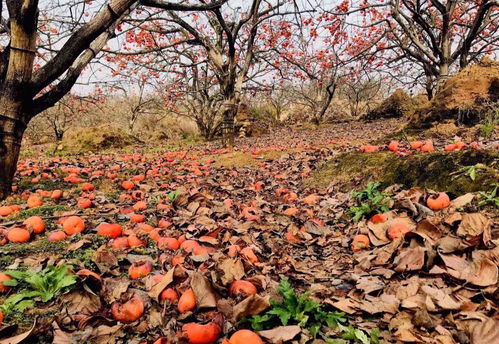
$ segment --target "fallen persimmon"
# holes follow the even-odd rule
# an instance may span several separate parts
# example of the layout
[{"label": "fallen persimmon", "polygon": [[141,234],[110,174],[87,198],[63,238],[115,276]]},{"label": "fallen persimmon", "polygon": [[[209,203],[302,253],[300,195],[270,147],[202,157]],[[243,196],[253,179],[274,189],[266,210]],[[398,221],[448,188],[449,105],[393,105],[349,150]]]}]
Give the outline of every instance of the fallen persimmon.
[{"label": "fallen persimmon", "polygon": [[250,247],[244,247],[240,252],[249,262],[254,263],[258,263],[259,261],[259,259],[258,258]]},{"label": "fallen persimmon", "polygon": [[187,289],[181,296],[178,303],[178,309],[180,313],[185,313],[194,309],[196,305],[196,298],[193,290],[191,289]]},{"label": "fallen persimmon", "polygon": [[262,340],[259,335],[252,331],[246,329],[242,329],[235,332],[228,340],[226,339],[221,343],[223,344],[265,344]]},{"label": "fallen persimmon", "polygon": [[396,152],[399,150],[399,142],[397,141],[391,141],[387,148],[391,151]]},{"label": "fallen persimmon", "polygon": [[384,214],[375,214],[368,220],[374,224],[382,223],[387,221],[388,217]]},{"label": "fallen persimmon", "polygon": [[111,307],[111,312],[114,319],[121,322],[127,323],[132,322],[140,318],[144,311],[144,304],[142,299],[138,296],[134,294],[130,300],[124,303],[118,302],[114,302]]},{"label": "fallen persimmon", "polygon": [[131,181],[123,181],[121,185],[124,190],[130,190],[134,188],[135,186],[135,184]]},{"label": "fallen persimmon", "polygon": [[216,342],[220,336],[221,332],[221,329],[219,325],[213,322],[205,324],[191,323],[185,324],[182,328],[181,337],[187,339],[189,344],[211,344]]},{"label": "fallen persimmon", "polygon": [[32,230],[35,234],[39,234],[45,231],[45,223],[43,219],[41,217],[37,216],[32,216],[27,219],[22,223],[27,226],[27,228]]},{"label": "fallen persimmon", "polygon": [[95,188],[93,184],[89,183],[83,183],[81,186],[81,190],[86,192],[89,191],[93,191]]},{"label": "fallen persimmon", "polygon": [[188,253],[192,253],[196,248],[200,247],[200,245],[197,241],[193,240],[186,240],[181,243],[180,248],[181,249]]},{"label": "fallen persimmon", "polygon": [[114,239],[122,235],[122,225],[115,223],[116,224],[102,223],[97,227],[97,233],[102,236]]},{"label": "fallen persimmon", "polygon": [[247,297],[248,296],[253,295],[257,293],[257,289],[255,285],[252,283],[248,281],[244,280],[235,280],[231,285],[229,292],[231,295],[236,296],[242,295]]},{"label": "fallen persimmon", "polygon": [[129,268],[129,274],[131,279],[138,279],[146,276],[152,271],[153,267],[152,263],[148,260],[141,260],[134,262]]},{"label": "fallen persimmon", "polygon": [[76,216],[71,216],[64,220],[63,226],[64,232],[68,235],[72,235],[83,232],[85,228],[85,224],[83,220],[80,217]]},{"label": "fallen persimmon", "polygon": [[27,230],[23,228],[17,227],[10,229],[7,234],[7,239],[11,242],[18,242],[16,243],[28,242],[30,238],[30,232]]},{"label": "fallen persimmon", "polygon": [[449,206],[450,205],[450,201],[449,197],[446,193],[442,192],[439,193],[435,195],[430,195],[427,200],[427,205],[430,209],[435,210],[441,210]]},{"label": "fallen persimmon", "polygon": [[130,247],[128,238],[126,237],[117,237],[109,242],[109,246],[115,250],[119,250],[128,248],[129,247]]},{"label": "fallen persimmon", "polygon": [[92,207],[92,203],[90,199],[82,197],[78,199],[77,204],[78,208],[83,209],[87,209],[91,207]]},{"label": "fallen persimmon", "polygon": [[420,149],[424,144],[424,142],[422,141],[414,141],[410,142],[410,147],[413,149]]},{"label": "fallen persimmon", "polygon": [[51,195],[51,199],[54,200],[58,200],[63,196],[63,192],[60,190],[54,190]]},{"label": "fallen persimmon", "polygon": [[52,231],[54,232],[50,232],[47,236],[47,240],[51,242],[56,242],[61,241],[66,239],[67,237],[66,233],[62,231]]},{"label": "fallen persimmon", "polygon": [[400,223],[393,223],[387,230],[387,235],[389,239],[394,240],[394,239],[403,237],[406,233],[410,231],[406,224]]},{"label": "fallen persimmon", "polygon": [[370,243],[369,237],[367,235],[361,234],[359,234],[354,237],[351,247],[352,251],[357,252],[364,248],[369,247]]},{"label": "fallen persimmon", "polygon": [[435,150],[433,144],[433,143],[431,140],[427,140],[421,147],[421,152],[434,152]]},{"label": "fallen persimmon", "polygon": [[32,195],[28,197],[27,204],[28,208],[34,208],[39,207],[43,205],[43,202],[41,198],[37,195]]},{"label": "fallen persimmon", "polygon": [[160,295],[160,300],[163,301],[168,300],[171,302],[177,302],[179,299],[179,297],[176,291],[172,288],[168,288],[164,290],[163,290]]},{"label": "fallen persimmon", "polygon": [[10,292],[8,291],[12,288],[3,284],[3,282],[7,281],[12,280],[12,277],[4,273],[0,273],[0,294]]},{"label": "fallen persimmon", "polygon": [[141,223],[145,222],[145,218],[146,219],[144,215],[140,214],[131,213],[130,216],[130,222],[135,223]]},{"label": "fallen persimmon", "polygon": [[4,206],[0,207],[0,216],[9,216],[13,211],[14,210],[10,207],[12,206]]},{"label": "fallen persimmon", "polygon": [[163,249],[177,250],[181,247],[180,243],[177,239],[170,237],[162,237],[158,239],[158,246],[159,248],[165,250]]},{"label": "fallen persimmon", "polygon": [[145,244],[145,242],[138,238],[136,235],[132,234],[128,236],[128,243],[129,247],[137,247],[144,246]]}]

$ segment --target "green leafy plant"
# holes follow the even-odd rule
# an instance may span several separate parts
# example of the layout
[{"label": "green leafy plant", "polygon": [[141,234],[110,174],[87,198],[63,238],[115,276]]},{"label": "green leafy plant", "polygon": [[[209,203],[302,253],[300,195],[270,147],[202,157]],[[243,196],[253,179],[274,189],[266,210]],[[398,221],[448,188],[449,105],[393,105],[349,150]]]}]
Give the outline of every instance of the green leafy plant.
[{"label": "green leafy plant", "polygon": [[475,182],[478,171],[482,170],[486,170],[486,166],[482,164],[477,164],[475,165],[469,166],[465,166],[453,174],[468,176],[473,182],[474,180]]},{"label": "green leafy plant", "polygon": [[498,192],[499,188],[499,185],[496,185],[492,191],[488,192],[479,192],[481,199],[478,204],[478,206],[493,205],[499,208],[499,196]]},{"label": "green leafy plant", "polygon": [[271,300],[271,309],[261,315],[255,315],[246,320],[255,331],[259,331],[273,328],[277,326],[297,325],[303,328],[308,329],[315,338],[319,336],[328,343],[341,343],[342,341],[335,340],[327,337],[323,332],[324,328],[337,328],[343,339],[350,340],[357,343],[370,344],[375,344],[379,343],[377,330],[373,330],[369,334],[348,324],[343,312],[329,312],[322,309],[321,305],[310,298],[309,293],[304,293],[298,296],[287,279],[282,279],[277,289],[278,293],[282,298],[282,302]]},{"label": "green leafy plant", "polygon": [[59,266],[49,266],[39,272],[11,270],[4,272],[14,279],[2,282],[5,286],[18,287],[22,289],[17,293],[10,296],[0,307],[1,310],[7,315],[12,312],[22,312],[26,309],[34,306],[37,301],[45,303],[51,300],[68,288],[76,283],[76,276],[70,272],[71,266],[65,265]]},{"label": "green leafy plant", "polygon": [[169,200],[171,203],[174,202],[177,197],[181,194],[181,191],[180,190],[177,190],[170,192],[167,196]]},{"label": "green leafy plant", "polygon": [[348,212],[352,217],[352,219],[355,223],[364,217],[373,213],[381,213],[389,211],[390,195],[382,192],[378,190],[381,184],[380,182],[369,182],[365,189],[360,190],[352,193],[353,198],[357,200],[358,205],[350,207]]}]

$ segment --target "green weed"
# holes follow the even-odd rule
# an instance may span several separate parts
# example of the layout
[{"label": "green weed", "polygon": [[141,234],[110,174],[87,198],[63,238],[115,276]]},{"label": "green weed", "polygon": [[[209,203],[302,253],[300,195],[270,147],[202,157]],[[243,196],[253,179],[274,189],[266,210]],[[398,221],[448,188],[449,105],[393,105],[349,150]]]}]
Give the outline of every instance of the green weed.
[{"label": "green weed", "polygon": [[351,207],[347,212],[352,216],[352,220],[356,222],[368,215],[375,213],[381,213],[389,211],[390,194],[389,195],[378,190],[381,184],[380,182],[369,182],[366,188],[352,193],[353,198],[357,200],[358,205]]}]

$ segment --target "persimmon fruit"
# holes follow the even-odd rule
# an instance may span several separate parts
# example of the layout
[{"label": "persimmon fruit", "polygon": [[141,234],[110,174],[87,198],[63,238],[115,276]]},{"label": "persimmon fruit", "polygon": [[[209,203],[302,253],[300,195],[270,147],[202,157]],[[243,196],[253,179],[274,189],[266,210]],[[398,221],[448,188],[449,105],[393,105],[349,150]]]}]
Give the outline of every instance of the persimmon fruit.
[{"label": "persimmon fruit", "polygon": [[64,232],[68,235],[72,235],[83,232],[85,228],[85,224],[83,220],[80,217],[76,216],[71,216],[64,220],[63,226]]},{"label": "persimmon fruit", "polygon": [[138,279],[146,276],[152,271],[153,267],[152,263],[150,261],[146,260],[141,260],[133,263],[129,268],[129,274],[131,279]]},{"label": "persimmon fruit", "polygon": [[34,208],[39,207],[43,205],[43,202],[41,198],[37,195],[32,195],[28,197],[27,204],[28,208]]},{"label": "persimmon fruit", "polygon": [[357,252],[364,248],[369,247],[370,243],[369,237],[367,235],[361,234],[359,234],[354,237],[351,247],[352,247],[352,251]]},{"label": "persimmon fruit", "polygon": [[224,341],[223,344],[264,344],[264,343],[260,336],[254,332],[250,330],[244,329],[236,331],[232,336],[231,336],[229,340]]},{"label": "persimmon fruit", "polygon": [[427,200],[427,205],[430,209],[435,210],[441,210],[448,207],[450,204],[450,200],[449,196],[445,193],[441,192],[435,195],[430,195]]},{"label": "persimmon fruit", "polygon": [[182,328],[182,337],[188,340],[188,344],[211,344],[216,342],[220,336],[221,332],[221,329],[219,325],[212,322],[205,324],[191,323],[185,324]]},{"label": "persimmon fruit", "polygon": [[232,283],[230,288],[229,291],[231,295],[235,296],[242,295],[247,297],[248,296],[253,295],[257,293],[257,289],[255,285],[252,283],[248,281],[244,280],[237,280]]},{"label": "persimmon fruit", "polygon": [[10,229],[7,235],[7,239],[11,242],[21,243],[26,242],[28,242],[30,238],[30,232],[27,230],[23,228],[17,227]]},{"label": "persimmon fruit", "polygon": [[0,294],[5,293],[6,293],[12,288],[3,284],[3,282],[7,281],[12,280],[12,277],[4,273],[0,273]]},{"label": "persimmon fruit", "polygon": [[121,236],[122,234],[122,227],[121,225],[116,223],[112,224],[106,223],[101,223],[97,228],[97,233],[102,236],[114,239]]},{"label": "persimmon fruit", "polygon": [[409,229],[406,224],[400,223],[393,223],[387,230],[387,235],[389,239],[393,240],[397,238],[403,237],[408,231],[409,233]]},{"label": "persimmon fruit", "polygon": [[141,317],[144,311],[144,303],[142,299],[138,296],[134,295],[130,300],[124,303],[118,302],[114,302],[111,307],[111,312],[114,319],[121,322],[127,323],[135,321]]},{"label": "persimmon fruit", "polygon": [[180,313],[185,313],[194,309],[196,305],[196,298],[193,290],[191,289],[187,289],[181,296],[180,298],[177,306]]},{"label": "persimmon fruit", "polygon": [[160,295],[160,300],[163,301],[168,300],[171,302],[177,302],[179,299],[178,293],[172,288],[168,288],[164,290],[163,290]]},{"label": "persimmon fruit", "polygon": [[52,231],[54,232],[50,232],[47,236],[47,240],[51,242],[56,242],[65,240],[67,237],[66,233],[62,231]]},{"label": "persimmon fruit", "polygon": [[39,234],[45,231],[45,223],[43,219],[41,217],[37,216],[32,216],[25,220],[23,223],[25,225],[30,229],[36,234]]}]

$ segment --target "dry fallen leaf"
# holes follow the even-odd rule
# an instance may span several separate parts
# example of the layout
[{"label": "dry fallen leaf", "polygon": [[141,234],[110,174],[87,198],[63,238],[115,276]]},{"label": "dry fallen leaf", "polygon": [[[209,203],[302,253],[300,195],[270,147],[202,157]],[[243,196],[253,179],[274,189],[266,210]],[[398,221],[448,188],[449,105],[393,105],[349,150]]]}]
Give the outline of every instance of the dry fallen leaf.
[{"label": "dry fallen leaf", "polygon": [[298,335],[303,330],[298,326],[280,326],[269,330],[263,331],[259,331],[258,334],[270,343],[274,344],[278,344],[289,341]]}]

